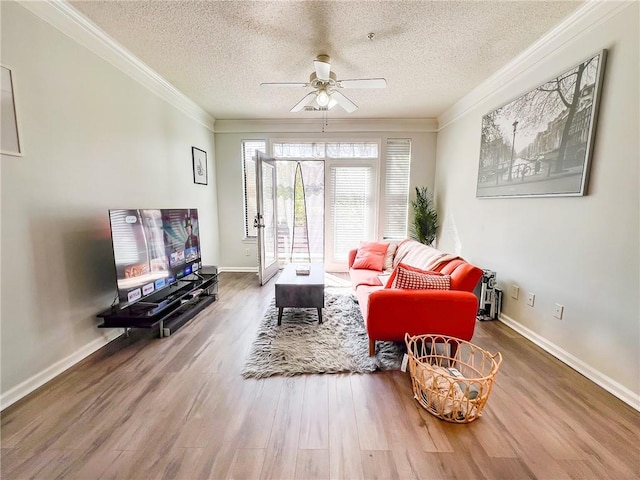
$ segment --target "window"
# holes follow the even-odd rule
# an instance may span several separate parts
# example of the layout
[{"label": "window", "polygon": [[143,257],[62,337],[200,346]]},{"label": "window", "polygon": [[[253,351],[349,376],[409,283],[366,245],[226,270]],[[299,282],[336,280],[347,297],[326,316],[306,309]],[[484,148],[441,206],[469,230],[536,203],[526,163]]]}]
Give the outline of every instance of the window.
[{"label": "window", "polygon": [[273,143],[273,156],[277,159],[322,159],[325,155],[325,143],[320,143],[307,142],[303,143]]},{"label": "window", "polygon": [[329,166],[329,185],[327,213],[327,240],[326,263],[334,268],[342,264],[346,265],[349,251],[359,245],[361,240],[375,240],[375,220],[376,214],[373,190],[375,182],[375,165],[369,161],[364,160],[362,165],[337,163]]},{"label": "window", "polygon": [[407,235],[409,186],[409,178],[411,158],[411,139],[395,139],[389,138],[387,142],[387,150],[384,197],[383,239],[404,239]]},{"label": "window", "polygon": [[[377,185],[377,173],[380,146],[378,142],[348,141],[343,142],[295,141],[293,142],[272,142],[273,156],[283,164],[290,160],[300,161],[303,166],[307,166],[305,195],[308,200],[306,204],[309,233],[312,238],[324,240],[324,256],[325,268],[333,271],[337,271],[346,267],[349,250],[358,245],[361,240],[374,239],[376,235],[377,203],[375,197],[374,190]],[[313,172],[326,174],[324,181],[311,176],[311,164],[323,164]],[[323,201],[324,208],[311,200],[317,199]],[[282,218],[287,210],[286,206],[279,214]],[[317,211],[317,215],[308,215],[313,211]],[[319,248],[312,251],[312,257],[314,251],[323,251]],[[288,190],[283,188],[283,196]]]},{"label": "window", "polygon": [[[378,216],[379,200],[376,193],[380,187],[379,178],[380,142],[362,141],[328,142],[299,140],[291,142],[271,142],[272,155],[278,162],[278,175],[282,174],[283,178],[278,184],[278,222],[282,229],[282,252],[291,252],[291,247],[284,232],[288,230],[290,236],[294,228],[294,217],[290,199],[293,186],[287,188],[285,172],[292,160],[300,162],[304,170],[307,223],[309,244],[321,242],[317,252],[323,253],[326,268],[333,268],[337,271],[346,267],[348,252],[363,240],[375,240],[378,235],[378,227],[382,225]],[[256,174],[254,154],[258,150],[266,153],[266,141],[254,140],[244,140],[242,144],[245,216],[245,238],[255,238],[257,233],[252,223],[257,211],[255,178]],[[404,223],[406,231],[406,204],[408,185],[404,185]],[[316,206],[315,197],[321,202]]]},{"label": "window", "polygon": [[247,140],[242,142],[243,176],[244,208],[244,212],[245,216],[244,221],[245,226],[244,231],[245,238],[255,238],[257,235],[256,229],[252,224],[257,213],[256,194],[256,175],[255,152],[260,151],[266,153],[266,142],[263,140]]},{"label": "window", "polygon": [[356,158],[361,158],[378,159],[378,143],[366,142],[367,143],[359,142],[342,142],[338,143],[326,143],[326,156],[329,158],[339,159]]},{"label": "window", "polygon": [[335,143],[315,142],[281,143],[277,142],[273,144],[273,156],[277,159],[323,159],[327,158],[338,159],[378,159],[378,143],[370,142],[343,142]]}]

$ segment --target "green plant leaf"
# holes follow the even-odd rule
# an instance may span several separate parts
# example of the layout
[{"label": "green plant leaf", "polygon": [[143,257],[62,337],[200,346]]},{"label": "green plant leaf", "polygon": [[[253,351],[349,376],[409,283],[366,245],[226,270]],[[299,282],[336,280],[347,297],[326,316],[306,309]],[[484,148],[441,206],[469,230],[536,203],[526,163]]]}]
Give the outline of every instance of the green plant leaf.
[{"label": "green plant leaf", "polygon": [[438,215],[433,205],[432,197],[427,187],[416,187],[416,199],[411,202],[414,216],[410,236],[416,240],[424,244],[431,245],[435,239],[438,227]]}]

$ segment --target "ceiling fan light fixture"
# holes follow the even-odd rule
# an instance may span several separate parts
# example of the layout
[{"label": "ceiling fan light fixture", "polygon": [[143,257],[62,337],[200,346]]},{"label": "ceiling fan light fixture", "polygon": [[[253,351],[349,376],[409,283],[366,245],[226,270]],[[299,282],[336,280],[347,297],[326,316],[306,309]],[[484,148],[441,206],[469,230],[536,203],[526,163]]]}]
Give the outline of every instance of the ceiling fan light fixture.
[{"label": "ceiling fan light fixture", "polygon": [[329,94],[324,89],[320,89],[322,90],[319,90],[316,97],[316,101],[320,107],[326,107],[329,103],[331,99]]},{"label": "ceiling fan light fixture", "polygon": [[[339,80],[331,68],[328,55],[319,55],[314,62],[314,70],[310,75],[308,83],[292,82],[262,83],[263,86],[309,87],[313,89],[290,110],[291,112],[308,111],[327,111],[338,105],[348,113],[352,113],[359,108],[356,104],[340,92],[341,89],[376,88],[386,88],[386,80],[382,78],[371,78]],[[375,35],[371,32],[370,39]]]}]

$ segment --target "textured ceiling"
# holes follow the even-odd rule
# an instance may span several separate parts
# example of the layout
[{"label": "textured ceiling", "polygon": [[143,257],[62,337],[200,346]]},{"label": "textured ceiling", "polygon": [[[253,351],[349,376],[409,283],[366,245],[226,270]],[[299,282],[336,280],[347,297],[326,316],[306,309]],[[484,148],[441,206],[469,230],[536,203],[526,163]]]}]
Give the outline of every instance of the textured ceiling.
[{"label": "textured ceiling", "polygon": [[[217,119],[257,119],[318,117],[318,112],[289,113],[289,109],[307,93],[307,89],[259,87],[261,82],[307,82],[313,69],[313,61],[319,53],[330,55],[332,69],[339,79],[385,77],[388,83],[385,90],[341,90],[361,108],[349,115],[337,106],[328,113],[332,118],[435,118],[579,7],[583,2],[567,1],[180,1],[71,1],[69,2],[80,12]],[[370,32],[376,33],[372,41],[367,38]]]}]

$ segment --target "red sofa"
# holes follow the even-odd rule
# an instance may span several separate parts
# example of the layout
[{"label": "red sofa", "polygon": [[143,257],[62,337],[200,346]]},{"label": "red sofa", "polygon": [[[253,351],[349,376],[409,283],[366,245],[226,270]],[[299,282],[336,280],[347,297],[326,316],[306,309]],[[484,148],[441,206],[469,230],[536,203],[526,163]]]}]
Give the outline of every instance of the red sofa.
[{"label": "red sofa", "polygon": [[372,270],[353,268],[358,249],[352,250],[349,254],[349,271],[369,337],[369,356],[375,355],[375,341],[404,341],[405,332],[411,335],[428,334],[442,334],[470,341],[474,332],[478,303],[473,291],[482,275],[482,270],[459,257],[445,253],[412,240],[404,240],[398,246],[393,258],[394,269],[400,263],[421,269],[450,275],[450,290],[413,290],[385,288],[379,276],[384,272]]}]

